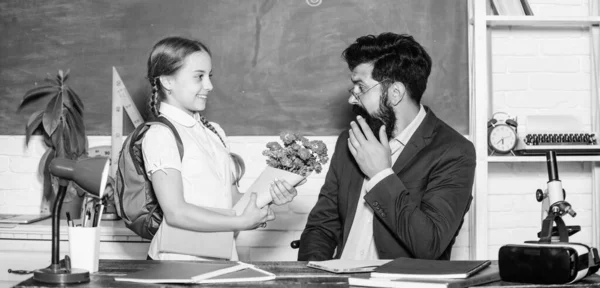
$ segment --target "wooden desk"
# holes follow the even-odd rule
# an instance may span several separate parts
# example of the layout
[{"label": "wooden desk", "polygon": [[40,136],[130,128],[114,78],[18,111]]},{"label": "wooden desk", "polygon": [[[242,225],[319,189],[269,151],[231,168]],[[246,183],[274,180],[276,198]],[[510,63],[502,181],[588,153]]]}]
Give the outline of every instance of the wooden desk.
[{"label": "wooden desk", "polygon": [[[306,262],[251,262],[260,268],[271,272],[278,276],[276,280],[261,282],[252,282],[208,285],[208,284],[196,285],[199,287],[221,287],[225,286],[230,287],[349,287],[347,280],[348,274],[337,274],[306,267]],[[99,267],[99,272],[92,274],[90,282],[71,286],[76,287],[147,287],[152,285],[132,282],[120,282],[114,281],[114,276],[121,276],[141,270],[151,268],[160,261],[127,260],[100,260]],[[600,287],[600,276],[594,275],[576,284],[570,285],[552,286],[553,288],[562,287]],[[18,284],[14,287],[57,287],[55,286],[37,282],[31,278]],[[520,285],[516,283],[499,282],[488,283],[485,287],[539,287],[534,285]],[[186,284],[179,286],[188,287],[193,287],[193,285]],[[154,286],[164,286],[166,285],[154,285]]]}]

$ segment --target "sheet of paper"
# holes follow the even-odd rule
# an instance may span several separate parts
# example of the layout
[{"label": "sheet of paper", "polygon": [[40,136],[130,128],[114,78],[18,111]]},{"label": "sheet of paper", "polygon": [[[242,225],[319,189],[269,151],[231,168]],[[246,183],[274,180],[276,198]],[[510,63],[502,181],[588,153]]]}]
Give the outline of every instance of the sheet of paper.
[{"label": "sheet of paper", "polygon": [[283,170],[274,168],[267,166],[259,176],[233,208],[235,210],[237,215],[241,215],[248,204],[250,200],[251,192],[257,192],[257,207],[261,208],[269,204],[272,200],[269,190],[270,186],[276,178],[280,180],[286,180],[290,185],[294,186],[301,182],[304,178],[303,176]]},{"label": "sheet of paper", "polygon": [[392,261],[392,259],[368,260],[352,260],[332,259],[334,260],[318,261],[312,261],[308,262],[307,266],[310,267],[336,273],[349,273],[368,272],[372,272],[378,267]]}]

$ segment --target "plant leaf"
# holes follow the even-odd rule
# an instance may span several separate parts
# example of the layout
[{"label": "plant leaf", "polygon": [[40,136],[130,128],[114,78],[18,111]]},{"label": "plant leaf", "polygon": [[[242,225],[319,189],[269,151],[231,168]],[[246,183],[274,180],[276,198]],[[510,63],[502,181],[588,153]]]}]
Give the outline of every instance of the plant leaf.
[{"label": "plant leaf", "polygon": [[87,147],[87,141],[83,119],[79,113],[70,109],[65,109],[65,115],[66,123],[64,132],[65,136],[64,141],[69,144],[69,151],[66,151],[68,155],[70,152],[73,159],[76,159],[86,153]]},{"label": "plant leaf", "polygon": [[20,110],[27,103],[31,101],[32,100],[46,96],[56,92],[56,87],[49,85],[44,85],[46,86],[42,86],[31,89],[25,93],[21,102],[19,105],[18,109]]},{"label": "plant leaf", "polygon": [[43,127],[47,134],[52,136],[60,122],[60,119],[63,113],[63,106],[61,94],[57,94],[51,99],[46,108],[44,113],[43,120]]},{"label": "plant leaf", "polygon": [[58,72],[56,76],[56,79],[59,84],[59,86],[62,86],[63,83],[62,70],[58,70]]},{"label": "plant leaf", "polygon": [[69,87],[67,87],[67,91],[70,99],[75,105],[74,106],[80,114],[83,114],[84,106],[84,105],[77,93],[72,89]]},{"label": "plant leaf", "polygon": [[70,70],[71,69],[67,69],[67,70],[64,75],[63,78],[63,82],[66,82],[69,76]]},{"label": "plant leaf", "polygon": [[26,125],[26,144],[27,146],[31,136],[39,127],[42,122],[43,114],[43,109],[32,114],[29,119],[27,124]]},{"label": "plant leaf", "polygon": [[44,166],[40,167],[40,171],[43,176],[43,199],[49,202],[51,206],[54,201],[55,196],[54,189],[53,189],[51,176],[49,170],[49,164],[55,157],[55,151],[53,148],[49,148],[43,155],[41,160],[45,158],[46,159],[39,163]]},{"label": "plant leaf", "polygon": [[[68,159],[75,159],[77,158],[73,156],[76,154],[75,148],[77,145],[77,143],[73,143],[77,140],[70,134],[72,134],[72,130],[69,126],[67,121],[64,121],[62,125],[63,130],[60,136],[62,139],[63,146],[64,150],[64,156]],[[66,116],[65,119],[66,120]]]},{"label": "plant leaf", "polygon": [[53,145],[51,137],[47,134],[46,134],[44,130],[43,136],[44,144],[48,147],[53,147]]},{"label": "plant leaf", "polygon": [[56,157],[65,157],[65,151],[63,139],[63,123],[64,122],[60,121],[55,131],[56,132],[51,135],[52,146],[56,151]]}]

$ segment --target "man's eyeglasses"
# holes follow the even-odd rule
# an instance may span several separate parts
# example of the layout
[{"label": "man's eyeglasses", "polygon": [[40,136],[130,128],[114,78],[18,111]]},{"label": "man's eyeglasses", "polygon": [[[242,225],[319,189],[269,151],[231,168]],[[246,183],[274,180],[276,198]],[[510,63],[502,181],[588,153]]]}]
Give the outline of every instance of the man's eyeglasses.
[{"label": "man's eyeglasses", "polygon": [[375,84],[367,89],[363,91],[359,85],[359,90],[362,90],[358,93],[354,92],[356,85],[352,87],[352,88],[348,90],[349,92],[356,100],[361,101],[361,97],[375,87],[387,81],[392,80],[390,79],[385,79]]}]

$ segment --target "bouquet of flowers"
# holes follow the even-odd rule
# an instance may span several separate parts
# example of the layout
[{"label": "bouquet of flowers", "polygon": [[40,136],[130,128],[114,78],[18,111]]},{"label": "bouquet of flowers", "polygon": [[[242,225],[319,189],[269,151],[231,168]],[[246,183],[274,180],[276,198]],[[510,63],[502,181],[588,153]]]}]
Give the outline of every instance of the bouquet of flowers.
[{"label": "bouquet of flowers", "polygon": [[270,142],[265,146],[269,149],[263,151],[262,154],[268,157],[267,162],[267,166],[234,207],[237,215],[241,215],[248,202],[250,197],[248,192],[257,192],[256,205],[261,208],[269,204],[272,200],[269,190],[270,185],[276,179],[284,180],[294,187],[314,171],[319,174],[322,170],[322,166],[328,162],[327,149],[326,145],[320,140],[315,140],[311,141],[300,135],[287,132],[282,132],[280,136],[283,146],[277,142]]},{"label": "bouquet of flowers", "polygon": [[266,163],[271,167],[291,172],[306,177],[313,171],[319,174],[322,170],[322,166],[328,162],[327,149],[326,145],[320,140],[309,141],[306,137],[300,135],[287,132],[282,132],[280,136],[283,146],[276,142],[270,142],[265,146],[269,149],[263,151],[263,155],[268,157]]}]

